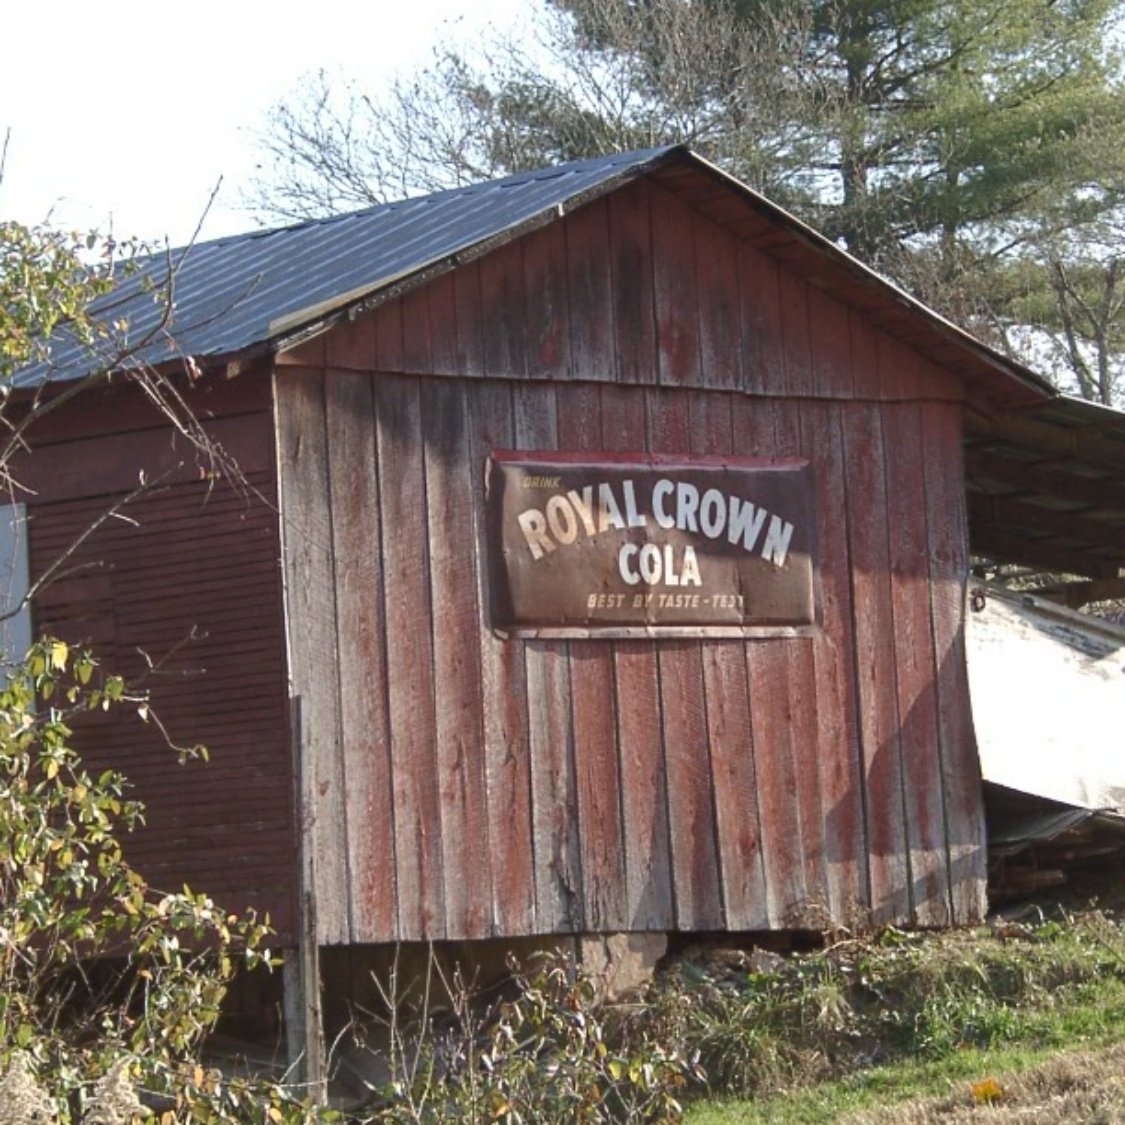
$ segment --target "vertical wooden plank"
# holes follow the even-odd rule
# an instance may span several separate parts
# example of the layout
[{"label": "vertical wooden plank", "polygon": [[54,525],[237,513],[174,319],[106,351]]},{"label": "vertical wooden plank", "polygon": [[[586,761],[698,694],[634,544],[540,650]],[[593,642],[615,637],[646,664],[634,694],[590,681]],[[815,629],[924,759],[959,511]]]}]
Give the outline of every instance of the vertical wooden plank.
[{"label": "vertical wooden plank", "polygon": [[489,837],[483,728],[482,679],[479,647],[464,643],[483,623],[478,591],[475,543],[465,517],[473,505],[471,461],[464,381],[440,379],[426,381],[422,397],[422,418],[425,441],[425,492],[427,503],[433,624],[436,753],[440,799],[446,935],[450,939],[482,938],[491,935],[492,859]]},{"label": "vertical wooden plank", "polygon": [[[798,923],[807,900],[802,821],[805,812],[797,798],[798,793],[795,748],[794,710],[787,641],[774,638],[748,641],[746,648],[749,696],[751,702],[761,839],[769,926],[775,929]],[[779,403],[762,399],[740,401],[734,417],[734,443],[737,451],[759,456],[779,455]]]},{"label": "vertical wooden plank", "polygon": [[792,398],[812,396],[817,392],[812,363],[807,283],[790,269],[782,267],[779,274],[780,302],[785,365],[785,393]]},{"label": "vertical wooden plank", "polygon": [[609,215],[607,201],[600,199],[587,204],[570,214],[565,222],[571,353],[570,372],[572,378],[611,381],[615,378],[614,324],[609,252]]},{"label": "vertical wooden plank", "polygon": [[[704,691],[715,802],[716,827],[725,927],[734,930],[760,929],[769,925],[765,881],[745,643],[715,638],[702,643]],[[730,454],[733,450],[732,398],[728,395],[700,393],[692,402],[692,451],[704,454]]]},{"label": "vertical wooden plank", "polygon": [[378,438],[377,453],[383,523],[384,593],[387,638],[394,649],[388,667],[399,922],[398,935],[401,940],[438,939],[445,935],[444,890],[441,831],[441,802],[435,748],[434,674],[422,442],[419,379],[383,376],[375,379],[374,392]]},{"label": "vertical wooden plank", "polygon": [[[612,642],[600,641],[570,641],[570,672],[581,855],[586,928],[595,933],[627,928],[624,857],[625,831],[622,820]],[[557,387],[559,440],[562,450],[597,451],[602,443],[600,387],[596,384],[575,384]]]},{"label": "vertical wooden plank", "polygon": [[[825,855],[826,845],[818,758],[822,703],[817,694],[813,637],[782,639],[788,667],[789,722],[795,786],[794,794],[799,810],[805,898],[799,914],[791,917],[790,924],[816,928],[825,924],[828,901]],[[777,403],[775,422],[775,456],[807,455],[810,451],[802,445],[801,420],[802,404],[792,397]],[[791,341],[787,319],[787,372],[794,368],[789,359],[791,351],[799,354],[808,348],[807,331],[803,338]],[[800,320],[793,322],[792,331],[799,331]],[[823,496],[818,496],[818,506],[824,502]]]},{"label": "vertical wooden plank", "polygon": [[856,392],[851,360],[850,328],[847,309],[837,300],[812,285],[806,285],[812,367],[811,382],[817,397],[841,399],[852,398]]},{"label": "vertical wooden plank", "polygon": [[303,925],[297,947],[283,949],[282,954],[282,1010],[286,1036],[287,1064],[298,1082],[309,1090],[308,1096],[318,1100],[323,1097],[326,1056],[321,999],[322,995],[318,953],[314,930]]},{"label": "vertical wooden plank", "polygon": [[[800,404],[801,443],[812,465],[817,489],[817,532],[820,588],[821,627],[811,639],[817,713],[817,735],[824,870],[829,915],[838,924],[849,925],[859,920],[867,900],[866,839],[864,831],[855,693],[855,652],[853,641],[847,514],[849,497],[845,488],[844,419],[851,416],[850,406],[838,402],[805,401]],[[838,344],[828,335],[825,346]],[[867,496],[858,501],[867,505]]]},{"label": "vertical wooden plank", "polygon": [[781,317],[779,270],[778,263],[745,243],[739,249],[739,281],[741,308],[741,340],[743,389],[750,394],[781,394],[784,387],[784,356]]},{"label": "vertical wooden plank", "polygon": [[906,346],[882,332],[876,334],[880,395],[884,401],[916,401],[920,396],[919,372],[916,354]]},{"label": "vertical wooden plank", "polygon": [[278,361],[284,365],[319,368],[323,368],[327,360],[326,347],[326,334],[320,334],[297,345],[286,351],[279,353]]},{"label": "vertical wooden plank", "polygon": [[506,244],[486,255],[479,261],[481,314],[484,345],[484,371],[491,376],[517,378],[526,374],[526,327],[523,254],[523,240],[518,240]]},{"label": "vertical wooden plank", "polygon": [[396,892],[390,732],[386,686],[386,636],[384,632],[382,536],[371,378],[364,374],[329,371],[326,378],[334,579],[338,610],[339,685],[345,797],[346,853],[350,866],[349,905],[351,940],[359,942],[394,941],[396,935]]},{"label": "vertical wooden plank", "polygon": [[694,213],[692,219],[698,289],[698,300],[701,355],[701,382],[709,388],[735,389],[742,385],[741,356],[741,316],[737,243],[729,234],[698,213]]},{"label": "vertical wooden plank", "polygon": [[878,361],[877,329],[856,310],[849,310],[848,316],[852,358],[852,373],[856,397],[870,401],[881,401],[882,392]]},{"label": "vertical wooden plank", "polygon": [[[480,631],[481,661],[484,704],[485,767],[488,797],[489,849],[497,861],[492,884],[494,925],[499,935],[531,934],[535,920],[535,873],[526,673],[522,642],[498,637],[486,628]],[[473,529],[478,550],[484,543],[484,467],[488,453],[495,448],[512,448],[514,427],[511,387],[503,382],[482,381],[467,387],[471,442],[470,462],[473,485]],[[481,599],[486,596],[481,575]]]},{"label": "vertical wooden plank", "polygon": [[[568,643],[561,641],[529,641],[523,642],[527,685],[532,806],[536,932],[581,931],[584,927],[577,787],[575,768]],[[514,389],[516,447],[526,450],[552,450],[557,448],[557,412],[554,386],[519,384]]]},{"label": "vertical wooden plank", "polygon": [[472,376],[484,373],[484,326],[481,306],[480,263],[475,261],[460,267],[453,272],[454,298],[454,313],[456,325],[456,348],[455,369],[458,374]]},{"label": "vertical wooden plank", "polygon": [[652,255],[660,384],[673,386],[698,385],[700,381],[700,351],[696,265],[689,212],[681,200],[664,189],[654,187],[651,195]]},{"label": "vertical wooden plank", "polygon": [[429,293],[426,285],[409,290],[401,299],[402,313],[403,369],[409,373],[426,374],[432,370],[432,358]]},{"label": "vertical wooden plank", "polygon": [[324,336],[325,364],[330,368],[364,371],[373,370],[375,363],[375,313],[367,313],[352,321],[348,321],[338,325]]},{"label": "vertical wooden plank", "polygon": [[275,375],[275,406],[281,510],[286,609],[293,692],[301,701],[300,776],[304,779],[300,815],[311,827],[312,846],[311,871],[318,895],[317,940],[323,944],[349,941],[347,898],[348,877],[336,642],[336,612],[323,373],[303,372],[298,379]]},{"label": "vertical wooden plank", "polygon": [[395,299],[379,307],[375,325],[377,370],[385,372],[401,372],[404,368],[403,337],[403,316],[401,299]]},{"label": "vertical wooden plank", "polygon": [[967,681],[964,627],[965,586],[969,562],[963,464],[961,460],[963,422],[960,404],[934,404],[922,406],[927,520],[927,541],[930,564],[932,628],[936,662],[937,708],[941,754],[941,777],[945,806],[952,921],[959,926],[981,920],[986,908],[986,855],[979,761],[973,731]]},{"label": "vertical wooden plank", "polygon": [[[893,607],[890,546],[897,532],[890,518],[882,406],[868,405],[853,410],[845,441],[845,465],[849,510],[849,552],[851,560],[853,614],[857,653],[856,682],[859,703],[871,916],[875,924],[905,919],[909,912],[906,829],[902,793],[902,761],[898,707],[895,631],[896,623]],[[867,354],[857,350],[856,363]]]},{"label": "vertical wooden plank", "polygon": [[562,223],[552,223],[524,239],[524,262],[527,303],[527,372],[530,377],[565,378],[568,374],[570,333],[568,303],[566,234]]},{"label": "vertical wooden plank", "polygon": [[[959,459],[959,447],[944,452],[941,466],[929,467],[924,458],[922,418],[916,403],[887,405],[888,525],[892,529],[891,568],[904,805],[907,837],[912,920],[922,925],[943,925],[949,922],[949,894],[943,801],[943,787],[935,687],[938,673],[931,633],[930,570],[928,535],[927,477],[949,473],[949,453]],[[940,522],[950,518],[944,512],[936,514]]]},{"label": "vertical wooden plank", "polygon": [[461,373],[459,358],[455,276],[456,270],[437,277],[424,288],[429,304],[428,315],[431,352],[431,372],[441,375],[456,375]]},{"label": "vertical wooden plank", "polygon": [[[675,925],[668,819],[668,801],[657,646],[647,641],[615,641],[613,657],[620,761],[625,880],[625,914],[628,928],[642,930],[671,930]],[[647,441],[643,392],[638,389],[606,386],[602,390],[602,445],[610,452],[643,452]]]},{"label": "vertical wooden plank", "polygon": [[623,383],[655,383],[658,367],[654,310],[651,224],[649,201],[651,189],[646,182],[636,182],[614,192],[608,199],[609,214],[614,323],[616,329],[617,379]]},{"label": "vertical wooden plank", "polygon": [[[722,927],[722,899],[713,787],[709,753],[709,738],[700,641],[662,640],[658,648],[669,801],[669,818],[677,929],[692,931],[714,929]],[[692,449],[688,396],[654,388],[647,390],[650,449],[658,453],[689,453]]]},{"label": "vertical wooden plank", "polygon": [[920,398],[964,402],[966,395],[965,379],[932,361],[916,355],[918,393]]},{"label": "vertical wooden plank", "polygon": [[822,810],[825,828],[826,870],[830,914],[837,922],[848,925],[864,916],[869,900],[863,797],[863,772],[858,729],[856,672],[848,530],[849,495],[846,484],[844,433],[853,415],[845,400],[854,395],[854,373],[848,312],[839,302],[811,285],[807,287],[812,383],[821,402],[803,401],[800,407],[803,447],[812,465],[818,489],[818,532],[822,628],[812,641],[818,705],[819,752]]}]

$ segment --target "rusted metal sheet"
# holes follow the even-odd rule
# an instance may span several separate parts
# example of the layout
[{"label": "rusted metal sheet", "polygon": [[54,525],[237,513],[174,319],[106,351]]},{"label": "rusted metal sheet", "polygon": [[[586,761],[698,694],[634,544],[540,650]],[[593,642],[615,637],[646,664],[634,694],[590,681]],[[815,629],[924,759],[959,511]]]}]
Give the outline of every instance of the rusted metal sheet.
[{"label": "rusted metal sheet", "polygon": [[[75,546],[119,496],[115,466],[90,456],[85,441],[47,440],[81,431],[60,411],[58,430],[38,434],[59,472],[60,497],[54,496],[51,475],[45,471],[30,510],[31,577],[38,578],[67,553],[68,578],[41,590],[35,602],[35,628],[93,648],[107,668],[151,689],[153,709],[172,737],[182,744],[207,744],[211,761],[180,764],[156,727],[119,715],[81,717],[75,723],[75,741],[89,770],[122,769],[147,809],[146,825],[127,837],[126,855],[154,887],[172,890],[186,883],[235,911],[252,906],[269,915],[282,945],[292,940],[295,836],[288,741],[274,478],[269,466],[248,470],[242,489],[219,481],[180,481],[135,499],[124,508],[129,518],[104,520],[86,540]],[[232,456],[270,446],[268,413],[228,420],[223,440]],[[164,456],[154,443],[141,443],[141,455]],[[76,461],[80,459],[85,488],[79,493]],[[87,407],[86,420],[97,423],[100,411]]]},{"label": "rusted metal sheet", "polygon": [[692,455],[531,453],[493,452],[488,477],[490,616],[492,627],[512,635],[739,635],[759,628],[793,632],[816,623],[815,521],[812,473],[801,458],[773,461]]}]

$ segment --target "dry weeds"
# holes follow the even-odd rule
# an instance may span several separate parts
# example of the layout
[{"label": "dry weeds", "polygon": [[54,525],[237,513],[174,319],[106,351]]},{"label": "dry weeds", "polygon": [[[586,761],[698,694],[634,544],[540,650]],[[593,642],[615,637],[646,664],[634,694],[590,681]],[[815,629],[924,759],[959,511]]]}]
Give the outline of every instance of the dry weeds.
[{"label": "dry weeds", "polygon": [[977,1083],[969,1083],[952,1095],[925,1098],[847,1116],[841,1121],[849,1125],[970,1125],[985,1121],[990,1125],[1109,1125],[1125,1121],[1125,1043],[1097,1051],[1065,1052],[1036,1067],[1012,1076],[984,1077]]}]

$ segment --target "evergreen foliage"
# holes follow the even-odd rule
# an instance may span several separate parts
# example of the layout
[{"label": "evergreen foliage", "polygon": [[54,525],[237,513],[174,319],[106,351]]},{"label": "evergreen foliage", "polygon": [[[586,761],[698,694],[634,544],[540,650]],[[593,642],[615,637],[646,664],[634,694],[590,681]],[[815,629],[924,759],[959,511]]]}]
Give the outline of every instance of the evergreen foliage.
[{"label": "evergreen foliage", "polygon": [[969,328],[1053,371],[1065,388],[1110,403],[1123,370],[1119,250],[1125,188],[1125,89],[1118,50],[1125,7],[1117,0],[817,0],[549,0],[534,19],[530,37],[496,37],[478,49],[445,46],[429,68],[401,80],[378,98],[320,72],[276,108],[261,139],[265,160],[252,197],[262,216],[307,217],[590,155],[683,142],[790,209],[864,260]]}]

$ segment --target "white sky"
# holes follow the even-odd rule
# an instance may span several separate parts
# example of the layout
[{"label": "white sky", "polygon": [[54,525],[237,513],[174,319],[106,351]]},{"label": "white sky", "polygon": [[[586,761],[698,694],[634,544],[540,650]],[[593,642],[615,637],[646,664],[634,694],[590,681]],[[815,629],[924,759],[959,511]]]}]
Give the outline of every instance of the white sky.
[{"label": "white sky", "polygon": [[220,177],[224,180],[200,235],[207,238],[254,228],[254,218],[241,209],[240,194],[254,169],[253,132],[263,126],[268,108],[295,86],[302,73],[333,68],[375,90],[396,73],[425,62],[438,38],[471,40],[488,24],[508,26],[531,7],[529,0],[369,0],[365,3],[331,0],[297,4],[289,0],[200,0],[188,5],[142,3],[137,0],[62,0],[53,4],[11,0],[3,15],[3,59],[0,63],[0,139],[11,128],[5,175],[0,187],[0,218],[36,223],[48,217],[65,227],[111,229],[116,235],[186,242],[191,236]]}]

